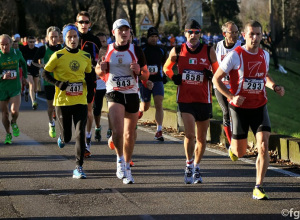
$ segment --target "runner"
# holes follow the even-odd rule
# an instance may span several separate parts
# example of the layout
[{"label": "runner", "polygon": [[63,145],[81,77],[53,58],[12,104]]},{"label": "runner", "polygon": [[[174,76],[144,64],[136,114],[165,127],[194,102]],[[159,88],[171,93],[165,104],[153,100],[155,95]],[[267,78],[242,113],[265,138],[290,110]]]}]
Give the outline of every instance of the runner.
[{"label": "runner", "polygon": [[[4,127],[6,131],[6,138],[4,142],[6,144],[12,144],[12,135],[10,131],[10,124],[13,131],[13,136],[18,137],[20,132],[16,122],[19,115],[19,111],[21,100],[21,85],[19,73],[19,63],[23,69],[23,82],[27,84],[27,69],[26,62],[22,55],[20,51],[15,49],[11,48],[13,42],[10,36],[6,34],[2,34],[0,37],[0,68],[1,72],[0,83],[0,105],[2,113],[2,122]],[[10,108],[11,112],[11,122],[9,119],[9,104],[12,106]]]},{"label": "runner", "polygon": [[[139,85],[141,97],[140,109],[139,116],[140,119],[143,113],[143,112],[148,110],[150,106],[151,98],[151,92],[153,95],[154,103],[156,111],[155,115],[155,119],[157,126],[157,131],[155,135],[155,139],[161,141],[165,141],[162,134],[163,112],[163,108],[164,90],[163,79],[164,75],[162,67],[165,62],[167,58],[167,54],[165,50],[157,44],[159,34],[157,29],[153,27],[148,29],[147,38],[147,43],[142,46],[143,51],[145,55],[147,62],[148,69],[150,73],[149,80],[143,83],[139,80]],[[152,87],[152,89],[147,89],[148,86]]]},{"label": "runner", "polygon": [[[269,53],[259,48],[260,42],[262,38],[262,27],[260,23],[256,21],[250,21],[245,26],[243,36],[247,43],[242,47],[240,46],[236,48],[225,57],[215,75],[213,81],[217,88],[229,101],[230,114],[232,118],[233,130],[231,145],[228,150],[231,160],[235,161],[246,153],[247,147],[247,140],[249,125],[256,138],[258,153],[256,164],[256,184],[253,193],[253,199],[269,199],[263,188],[263,182],[269,163],[268,144],[271,130],[267,107],[266,87],[271,89],[281,96],[284,96],[284,88],[275,84],[268,72],[269,66]],[[229,76],[230,89],[227,88],[222,81],[225,76]]]},{"label": "runner", "polygon": [[38,88],[39,76],[39,68],[33,65],[32,66],[32,61],[36,52],[37,52],[38,48],[36,47],[35,46],[35,37],[31,36],[29,36],[28,39],[28,45],[21,47],[20,48],[21,53],[22,51],[23,56],[27,63],[28,76],[29,88],[29,92],[30,98],[32,102],[32,106],[33,110],[36,110],[38,106],[38,103],[36,99],[37,97]]},{"label": "runner", "polygon": [[[185,184],[198,183],[202,183],[202,179],[200,171],[200,162],[206,149],[206,136],[212,109],[211,84],[210,80],[212,76],[211,67],[215,71],[218,67],[216,55],[213,47],[200,43],[200,34],[201,28],[198,22],[192,19],[188,21],[185,27],[185,37],[187,38],[187,42],[182,44],[180,47],[173,48],[170,53],[169,57],[164,66],[164,71],[174,82],[178,86],[177,91],[177,100],[179,109],[184,123],[185,133],[184,145],[186,158],[186,166],[184,180]],[[174,75],[172,68],[177,61],[178,67],[178,74]],[[196,139],[196,148],[195,145],[195,123],[197,128]],[[195,159],[193,159],[193,155],[195,152]]]},{"label": "runner", "polygon": [[97,63],[97,57],[100,47],[101,49],[101,44],[99,39],[95,36],[91,34],[89,30],[91,26],[90,16],[88,12],[84,11],[82,11],[77,14],[76,21],[76,23],[75,23],[78,29],[79,33],[80,41],[78,47],[80,49],[84,51],[89,53],[91,55],[92,67],[92,73],[94,84],[94,86],[89,88],[87,97],[88,105],[88,115],[86,131],[86,144],[85,157],[90,157],[91,155],[90,149],[91,145],[91,139],[92,135],[91,131],[93,122],[93,102],[95,91],[94,91],[96,87],[96,75],[94,69]]},{"label": "runner", "polygon": [[[90,83],[91,79],[90,72],[92,71],[91,64],[90,54],[78,49],[79,37],[78,31],[75,25],[69,24],[63,28],[63,37],[66,46],[65,48],[54,53],[44,68],[44,78],[50,83],[55,84],[55,91],[54,104],[61,133],[57,142],[59,147],[62,148],[71,140],[72,134],[72,118],[74,123],[76,139],[75,145],[76,153],[76,167],[73,173],[73,178],[80,179],[86,178],[86,176],[82,169],[85,146],[85,129],[87,117],[87,87]],[[49,73],[53,72],[54,77]]]},{"label": "runner", "polygon": [[[100,123],[101,117],[101,113],[103,105],[103,99],[105,95],[106,91],[106,86],[104,81],[98,76],[97,76],[95,97],[94,98],[93,112],[95,123],[95,140],[99,142],[100,142],[102,137],[101,134],[101,130],[102,128]],[[102,45],[99,51],[99,53],[98,57],[100,58],[104,56],[105,56],[107,49],[108,45],[107,44],[107,39],[105,34],[104,33],[100,33],[96,35],[99,39]]]},{"label": "runner", "polygon": [[119,19],[114,22],[112,33],[115,36],[116,42],[112,44],[108,45],[108,50],[106,56],[96,65],[96,72],[106,83],[106,88],[107,92],[106,97],[108,101],[109,116],[113,132],[112,137],[117,155],[117,170],[116,174],[119,179],[123,179],[123,184],[128,184],[135,183],[131,173],[130,163],[134,147],[135,139],[135,130],[138,118],[139,101],[138,90],[138,78],[142,80],[148,80],[149,75],[144,54],[140,48],[128,42],[130,37],[130,24],[124,19]]},{"label": "runner", "polygon": [[[52,54],[57,51],[63,48],[62,47],[59,43],[58,45],[60,29],[58,27],[52,26],[47,29],[46,34],[48,41],[48,43],[38,48],[38,49],[34,57],[32,64],[39,68],[44,68],[45,64],[48,62]],[[44,88],[46,96],[48,108],[47,113],[48,113],[49,123],[49,135],[52,139],[56,137],[55,121],[55,108],[53,105],[53,101],[55,93],[55,87],[53,84],[49,83],[45,80],[44,81]],[[42,60],[43,58],[44,62],[39,62],[39,60]],[[50,74],[53,76],[53,73]]]},{"label": "runner", "polygon": [[[239,32],[237,27],[234,22],[230,21],[229,21],[222,25],[222,30],[224,38],[224,40],[218,42],[216,47],[216,51],[217,59],[220,66],[221,62],[228,53],[233,50],[238,46],[241,46],[241,42],[238,39]],[[216,97],[221,108],[223,115],[223,128],[225,132],[229,145],[231,142],[231,137],[232,135],[230,121],[229,108],[227,98],[220,93],[214,86],[215,94]],[[230,89],[229,81],[228,77],[224,77],[222,80],[228,89]]]}]

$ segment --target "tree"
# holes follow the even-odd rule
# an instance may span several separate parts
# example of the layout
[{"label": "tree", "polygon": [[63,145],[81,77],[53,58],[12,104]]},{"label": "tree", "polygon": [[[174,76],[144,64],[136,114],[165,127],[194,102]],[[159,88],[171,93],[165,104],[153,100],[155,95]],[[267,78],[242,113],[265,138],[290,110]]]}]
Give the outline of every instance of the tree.
[{"label": "tree", "polygon": [[[119,0],[115,0],[114,2],[114,6],[112,11],[112,4],[111,0],[102,0],[105,10],[106,17],[106,21],[108,26],[109,32],[110,34],[110,30],[112,30],[113,23],[116,19],[118,4],[119,6]],[[113,14],[111,13],[113,10]]]},{"label": "tree", "polygon": [[135,20],[136,16],[136,10],[137,0],[126,0],[126,4],[128,9],[129,17],[132,28],[134,34],[136,34],[136,24]]},{"label": "tree", "polygon": [[203,7],[204,16],[209,16],[211,21],[211,25],[212,26],[208,27],[208,31],[216,32],[220,32],[220,28],[222,24],[229,20],[231,20],[237,23],[239,23],[238,15],[240,11],[238,5],[237,0],[229,0],[225,1],[221,0],[205,0],[202,5]]},{"label": "tree", "polygon": [[[158,29],[161,21],[160,22],[161,18],[161,11],[162,13],[163,4],[164,0],[144,0],[148,8],[150,16],[150,18],[153,22],[155,27]],[[154,14],[153,5],[155,1],[157,3],[156,12],[157,16],[155,18],[155,12]]]}]

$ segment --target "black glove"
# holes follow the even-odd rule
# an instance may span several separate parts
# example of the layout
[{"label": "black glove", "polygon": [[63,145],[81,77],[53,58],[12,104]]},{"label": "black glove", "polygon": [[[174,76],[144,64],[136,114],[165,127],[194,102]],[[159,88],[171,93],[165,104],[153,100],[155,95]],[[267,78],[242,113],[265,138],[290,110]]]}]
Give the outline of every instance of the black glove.
[{"label": "black glove", "polygon": [[173,75],[172,79],[175,85],[180,85],[182,82],[182,75],[180,74],[176,74],[178,75]]},{"label": "black glove", "polygon": [[211,81],[213,77],[213,75],[212,71],[209,70],[205,68],[203,71],[204,74],[207,79]]},{"label": "black glove", "polygon": [[56,86],[62,91],[66,90],[67,86],[69,85],[69,81],[64,82],[60,81],[56,81],[55,83],[55,87]]}]

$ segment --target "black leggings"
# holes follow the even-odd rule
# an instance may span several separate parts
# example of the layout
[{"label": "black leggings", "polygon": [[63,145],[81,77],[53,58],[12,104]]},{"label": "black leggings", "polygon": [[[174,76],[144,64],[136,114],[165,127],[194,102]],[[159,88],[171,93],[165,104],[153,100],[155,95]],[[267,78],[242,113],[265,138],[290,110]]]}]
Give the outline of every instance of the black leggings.
[{"label": "black leggings", "polygon": [[226,97],[216,89],[213,91],[215,91],[215,95],[220,106],[222,110],[223,116],[223,123],[224,127],[226,127],[230,126],[230,117],[229,108],[229,104]]},{"label": "black leggings", "polygon": [[101,114],[102,109],[103,105],[103,99],[105,95],[106,91],[106,89],[102,89],[104,90],[96,90],[94,101],[93,108],[93,112],[94,116],[100,116]]},{"label": "black leggings", "polygon": [[62,141],[66,143],[70,142],[70,141],[72,137],[72,118],[74,123],[75,129],[75,149],[76,153],[75,155],[76,161],[76,165],[82,166],[83,164],[83,160],[85,148],[85,130],[87,119],[87,105],[76,104],[78,105],[66,106],[56,106],[56,112],[58,120],[61,133],[60,136]]}]

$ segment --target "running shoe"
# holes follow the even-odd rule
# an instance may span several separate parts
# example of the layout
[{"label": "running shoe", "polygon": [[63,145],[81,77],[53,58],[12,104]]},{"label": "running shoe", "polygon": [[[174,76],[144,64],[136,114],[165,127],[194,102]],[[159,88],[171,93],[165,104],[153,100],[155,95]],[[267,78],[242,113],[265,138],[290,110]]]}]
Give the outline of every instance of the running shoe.
[{"label": "running shoe", "polygon": [[13,136],[18,137],[20,133],[19,129],[16,123],[11,123],[11,125],[13,132]]},{"label": "running shoe", "polygon": [[192,184],[193,182],[193,168],[189,167],[186,167],[185,171],[184,180],[185,184]]},{"label": "running shoe", "polygon": [[91,138],[92,136],[88,137],[86,137],[86,148],[89,150],[91,146]]},{"label": "running shoe", "polygon": [[108,140],[108,147],[112,150],[116,149],[115,148],[112,138],[112,135]]},{"label": "running shoe", "polygon": [[85,149],[84,156],[86,158],[92,157],[91,156],[91,152],[87,149]]},{"label": "running shoe", "polygon": [[238,159],[238,157],[234,154],[233,153],[231,150],[231,145],[228,149],[228,153],[231,160],[233,161],[237,161]]},{"label": "running shoe", "polygon": [[112,135],[112,131],[113,130],[109,129],[107,131],[107,136],[105,137],[110,138]]},{"label": "running shoe", "polygon": [[7,133],[6,136],[6,138],[4,144],[12,144],[12,134],[11,133]]},{"label": "running shoe", "polygon": [[118,161],[117,164],[117,170],[116,175],[119,179],[123,179],[125,176],[125,162],[123,161]]},{"label": "running shoe", "polygon": [[99,142],[100,142],[102,137],[101,136],[101,125],[100,127],[95,129],[95,140]]},{"label": "running shoe", "polygon": [[35,100],[32,105],[33,110],[36,110],[38,106],[38,104]]},{"label": "running shoe", "polygon": [[25,95],[24,98],[25,102],[28,102],[29,98],[29,94],[28,91],[25,91]]},{"label": "running shoe", "polygon": [[51,123],[49,123],[49,135],[51,138],[55,138],[56,137],[56,133],[55,124],[53,127]]},{"label": "running shoe", "polygon": [[58,147],[60,148],[64,148],[65,144],[61,139],[61,137],[59,137],[57,141]]},{"label": "running shoe", "polygon": [[138,119],[141,119],[143,115],[143,111],[139,111],[138,114]]},{"label": "running shoe", "polygon": [[82,166],[76,166],[75,170],[73,170],[73,178],[78,179],[86,179],[86,176],[82,169]]},{"label": "running shoe", "polygon": [[193,178],[193,183],[195,184],[202,183],[202,179],[200,171],[200,169],[201,168],[197,167],[194,169]]},{"label": "running shoe", "polygon": [[268,195],[267,195],[262,187],[255,187],[253,190],[253,199],[262,200],[267,200],[269,199]]},{"label": "running shoe", "polygon": [[162,131],[157,131],[155,135],[155,139],[160,141],[164,141],[164,139],[162,135]]},{"label": "running shoe", "polygon": [[130,168],[126,168],[128,169],[125,169],[125,178],[123,178],[123,184],[133,184],[134,182],[134,180],[131,173],[131,169]]},{"label": "running shoe", "polygon": [[133,161],[131,159],[130,163],[130,167],[134,167],[135,165]]},{"label": "running shoe", "polygon": [[53,114],[52,116],[54,120],[56,120],[56,111],[54,109]]}]

